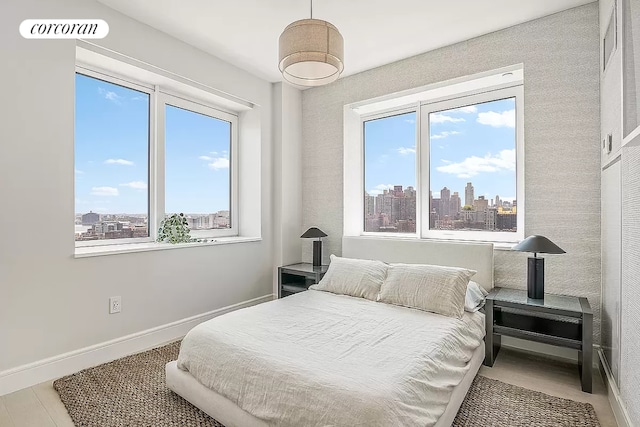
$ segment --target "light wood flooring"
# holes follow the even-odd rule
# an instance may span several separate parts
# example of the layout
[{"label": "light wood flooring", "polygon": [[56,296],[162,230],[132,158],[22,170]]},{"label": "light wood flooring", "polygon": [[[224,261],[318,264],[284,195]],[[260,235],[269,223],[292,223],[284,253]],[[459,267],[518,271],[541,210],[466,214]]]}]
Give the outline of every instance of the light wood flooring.
[{"label": "light wood flooring", "polygon": [[[593,394],[583,393],[580,389],[580,382],[576,365],[531,354],[510,350],[503,348],[492,368],[483,366],[480,371],[481,375],[515,385],[564,398],[591,403],[595,409],[602,427],[616,427],[615,419],[607,398],[604,385],[598,371],[594,369],[594,381]],[[64,406],[52,386],[52,382],[47,382],[0,397],[0,427],[70,427],[74,426]]]}]

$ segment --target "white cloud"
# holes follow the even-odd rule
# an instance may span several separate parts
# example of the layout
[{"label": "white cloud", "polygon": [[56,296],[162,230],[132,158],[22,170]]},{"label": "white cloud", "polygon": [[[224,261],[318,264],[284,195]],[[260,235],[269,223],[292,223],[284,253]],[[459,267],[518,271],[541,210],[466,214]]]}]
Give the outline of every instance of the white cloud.
[{"label": "white cloud", "polygon": [[450,163],[443,166],[437,166],[437,171],[444,173],[453,174],[460,178],[470,178],[484,172],[515,171],[516,158],[515,153],[515,149],[510,150],[503,150],[494,156],[488,154],[483,157],[472,156],[465,159],[461,162],[455,163]]},{"label": "white cloud", "polygon": [[439,113],[434,113],[430,115],[430,122],[433,123],[442,123],[449,122],[453,123],[458,122],[463,122],[466,120],[463,118],[458,118]]},{"label": "white cloud", "polygon": [[398,153],[402,155],[413,154],[417,153],[416,152],[416,150],[415,146],[413,147],[401,147],[397,149]]},{"label": "white cloud", "polygon": [[229,168],[229,161],[227,153],[222,156],[217,156],[217,152],[211,152],[212,156],[208,156],[204,155],[199,157],[199,159],[208,162],[207,165],[210,169],[214,170],[227,169]]},{"label": "white cloud", "polygon": [[104,164],[115,164],[129,166],[133,166],[134,164],[134,162],[128,160],[122,159],[108,159],[104,161]]},{"label": "white cloud", "polygon": [[437,134],[433,134],[431,135],[431,139],[443,139],[453,135],[457,135],[462,133],[458,131],[444,131]]},{"label": "white cloud", "polygon": [[74,170],[75,174],[84,174],[84,171],[76,169]]},{"label": "white cloud", "polygon": [[121,104],[121,97],[115,93],[116,92],[106,90],[103,88],[98,88],[98,93],[106,99],[116,104]]},{"label": "white cloud", "polygon": [[120,186],[127,187],[134,189],[141,190],[146,190],[148,185],[144,182],[140,181],[133,181],[128,183],[122,184],[120,184]]},{"label": "white cloud", "polygon": [[477,112],[477,107],[473,105],[469,105],[471,106],[468,106],[457,108],[449,111],[452,112],[457,112],[469,114],[472,114]]},{"label": "white cloud", "polygon": [[120,194],[119,193],[118,189],[114,187],[103,186],[101,187],[92,187],[90,194],[96,196],[117,196]]},{"label": "white cloud", "polygon": [[229,160],[230,159],[221,157],[215,159],[210,163],[208,165],[209,168],[215,170],[224,169],[228,169],[229,167]]},{"label": "white cloud", "polygon": [[415,119],[405,119],[404,121],[407,123],[414,124],[415,124]]},{"label": "white cloud", "polygon": [[506,127],[515,128],[515,109],[511,109],[501,113],[492,111],[479,113],[478,115],[477,122],[481,124],[488,125],[494,127]]},{"label": "white cloud", "polygon": [[367,193],[371,196],[376,196],[383,193],[383,190],[387,189],[393,189],[395,185],[389,184],[379,184],[372,189],[367,191]]}]

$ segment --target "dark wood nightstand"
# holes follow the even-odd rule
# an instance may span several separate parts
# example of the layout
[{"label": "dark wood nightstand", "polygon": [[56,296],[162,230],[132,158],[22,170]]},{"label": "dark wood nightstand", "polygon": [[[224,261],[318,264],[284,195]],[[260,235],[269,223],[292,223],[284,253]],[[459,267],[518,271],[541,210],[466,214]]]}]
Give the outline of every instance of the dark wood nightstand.
[{"label": "dark wood nightstand", "polygon": [[328,265],[314,266],[310,263],[299,263],[295,264],[278,267],[278,298],[286,297],[295,293],[305,291],[310,286],[319,282],[328,270]]},{"label": "dark wood nightstand", "polygon": [[544,300],[528,299],[527,291],[502,288],[494,288],[486,298],[485,312],[486,316],[485,356],[484,364],[492,367],[500,347],[501,336],[509,336],[578,350],[582,390],[591,393],[592,389],[592,349],[593,329],[592,322],[593,314],[587,298],[546,294]]}]

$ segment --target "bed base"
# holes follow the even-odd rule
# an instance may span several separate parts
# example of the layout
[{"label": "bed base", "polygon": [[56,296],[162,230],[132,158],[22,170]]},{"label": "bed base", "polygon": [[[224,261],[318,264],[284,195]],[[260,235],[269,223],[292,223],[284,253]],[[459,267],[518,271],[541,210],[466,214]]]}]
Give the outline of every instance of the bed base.
[{"label": "bed base", "polygon": [[[165,366],[167,387],[227,427],[269,427],[266,422],[253,416],[228,399],[204,386],[186,371],[178,369],[176,361],[171,361]],[[472,357],[468,364],[469,370],[458,385],[454,388],[449,402],[443,414],[434,427],[447,427],[451,425],[484,359],[484,341],[474,352]]]}]

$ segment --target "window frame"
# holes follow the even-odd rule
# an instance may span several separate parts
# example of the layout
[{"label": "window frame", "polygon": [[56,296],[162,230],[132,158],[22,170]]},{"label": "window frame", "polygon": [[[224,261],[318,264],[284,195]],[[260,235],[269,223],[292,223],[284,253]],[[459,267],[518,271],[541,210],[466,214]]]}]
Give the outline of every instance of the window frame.
[{"label": "window frame", "polygon": [[[144,93],[149,94],[149,131],[148,154],[148,217],[147,221],[149,236],[136,238],[109,239],[82,241],[74,241],[76,248],[81,248],[156,242],[160,224],[165,215],[165,110],[166,100],[170,100],[169,105],[185,109],[231,123],[231,137],[229,154],[230,166],[230,214],[231,228],[226,229],[195,230],[190,233],[193,238],[202,239],[214,239],[220,237],[239,237],[239,220],[238,207],[239,203],[238,142],[238,115],[210,102],[203,101],[175,91],[165,90],[160,86],[142,82],[112,72],[108,72],[92,66],[76,64],[74,76],[79,74]],[[75,164],[75,135],[74,137],[74,168]],[[75,193],[75,175],[74,177],[74,195]],[[75,197],[74,199],[74,217],[75,213]],[[185,106],[176,105],[178,103]]]},{"label": "window frame", "polygon": [[524,98],[523,84],[511,87],[489,90],[480,93],[431,102],[421,103],[420,119],[421,123],[421,130],[420,145],[424,145],[420,151],[422,164],[426,165],[426,170],[421,175],[422,179],[419,188],[424,200],[429,200],[431,165],[430,161],[431,145],[429,114],[442,111],[506,99],[515,98],[516,122],[515,132],[516,166],[516,199],[518,203],[517,225],[516,232],[502,231],[472,231],[450,230],[429,230],[429,208],[422,210],[422,223],[427,225],[421,231],[420,237],[426,238],[453,240],[484,241],[507,243],[513,243],[524,239],[524,204],[525,200],[524,183]]},{"label": "window frame", "polygon": [[416,174],[415,178],[416,200],[416,233],[379,232],[365,231],[365,213],[366,207],[363,206],[361,217],[361,235],[366,236],[398,237],[411,238],[418,237],[420,232],[421,214],[420,207],[421,195],[418,189],[420,181],[420,150],[419,146],[420,134],[420,127],[419,123],[420,117],[420,107],[418,103],[413,105],[360,116],[360,124],[361,136],[360,141],[362,164],[362,198],[366,191],[365,138],[365,123],[369,121],[383,119],[410,113],[415,113],[416,128],[415,131],[415,139],[414,143],[416,148],[415,159],[415,170]]},{"label": "window frame", "polygon": [[[113,73],[107,73],[92,67],[76,65],[74,76],[78,74],[82,75],[143,93],[149,94],[148,151],[147,169],[148,173],[147,179],[148,183],[147,194],[147,211],[148,237],[78,241],[74,240],[76,248],[102,246],[154,242],[155,238],[152,225],[155,220],[155,213],[153,209],[155,201],[155,195],[153,191],[155,174],[155,165],[152,160],[155,156],[156,118],[154,112],[154,108],[156,92],[154,87]],[[75,166],[75,146],[76,142],[74,133],[74,168]],[[76,178],[74,173],[74,194],[75,196],[75,182]],[[75,217],[75,198],[74,196],[74,215]],[[74,112],[74,130],[75,128],[75,110]],[[74,105],[75,103],[75,88],[74,90]]]},{"label": "window frame", "polygon": [[158,189],[162,188],[163,191],[159,191],[157,197],[157,211],[161,219],[166,215],[165,192],[165,176],[166,166],[165,157],[166,141],[165,137],[166,125],[165,114],[167,105],[230,123],[231,130],[229,148],[229,207],[231,227],[226,229],[191,230],[190,235],[194,238],[204,239],[209,238],[238,236],[238,154],[238,116],[204,103],[173,94],[159,93],[158,102],[158,121],[161,132],[158,132],[157,157],[157,164],[164,167],[158,167],[157,174]]},{"label": "window frame", "polygon": [[[430,100],[422,100],[413,104],[362,115],[358,114],[360,130],[360,156],[362,199],[359,215],[360,219],[358,235],[367,237],[424,239],[466,241],[479,241],[499,243],[516,243],[524,238],[525,209],[524,144],[524,81],[515,84],[499,87],[488,87],[484,89]],[[515,97],[516,123],[515,133],[516,165],[516,199],[518,203],[517,224],[517,232],[497,231],[475,231],[429,230],[429,207],[423,204],[429,204],[430,178],[431,173],[430,166],[431,140],[430,136],[429,113],[500,100]],[[364,123],[371,120],[380,119],[414,111],[416,115],[416,233],[372,232],[365,231],[365,208],[364,204],[365,178],[365,146]],[[345,150],[351,133],[345,129]],[[354,113],[345,109],[345,120]],[[350,225],[355,224],[352,220],[348,220]]]}]

